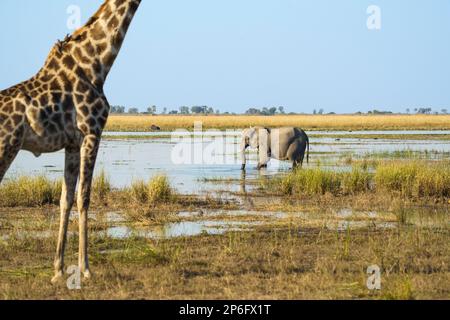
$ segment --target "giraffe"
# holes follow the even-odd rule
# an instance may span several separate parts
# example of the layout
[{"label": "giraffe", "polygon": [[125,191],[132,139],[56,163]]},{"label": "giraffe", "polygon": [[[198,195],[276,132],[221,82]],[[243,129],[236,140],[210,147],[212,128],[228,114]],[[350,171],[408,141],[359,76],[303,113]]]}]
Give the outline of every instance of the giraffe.
[{"label": "giraffe", "polygon": [[55,274],[51,282],[57,282],[64,275],[64,255],[70,211],[75,201],[75,192],[78,181],[77,205],[79,213],[79,270],[86,279],[91,276],[88,260],[88,233],[87,224],[92,178],[102,133],[108,117],[110,107],[103,90],[104,83],[119,52],[131,22],[142,0],[105,0],[99,9],[84,26],[54,45],[43,66],[33,78],[0,92],[0,184],[9,167],[20,150],[30,151],[37,157],[43,154],[65,149],[65,165],[60,207],[60,223],[56,253],[54,262]]}]

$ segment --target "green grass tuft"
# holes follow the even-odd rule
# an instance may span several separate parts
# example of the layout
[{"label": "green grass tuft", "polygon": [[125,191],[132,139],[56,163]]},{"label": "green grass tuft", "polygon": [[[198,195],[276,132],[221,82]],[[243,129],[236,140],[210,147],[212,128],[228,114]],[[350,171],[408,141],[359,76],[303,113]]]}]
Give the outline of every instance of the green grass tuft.
[{"label": "green grass tuft", "polygon": [[141,180],[134,181],[131,186],[127,191],[132,199],[136,202],[143,204],[151,204],[166,203],[171,201],[175,195],[173,190],[170,185],[169,179],[165,175],[160,175],[155,177],[147,183]]},{"label": "green grass tuft", "polygon": [[406,197],[435,197],[439,198],[446,197],[450,197],[450,164],[446,162],[439,163],[414,161],[405,163],[399,162],[390,162],[379,165],[375,174],[375,182],[378,191],[385,192],[391,192]]},{"label": "green grass tuft", "polygon": [[94,177],[92,184],[92,195],[95,199],[104,203],[106,203],[107,198],[110,193],[112,189],[110,181],[108,176],[103,169],[98,176]]},{"label": "green grass tuft", "polygon": [[320,168],[293,171],[285,176],[273,179],[268,182],[264,182],[262,187],[267,190],[281,191],[282,194],[291,195],[297,194],[304,195],[322,195],[328,193],[335,195],[353,195],[372,192],[388,193],[397,196],[411,198],[450,198],[450,164],[445,162],[411,161],[406,162],[398,161],[391,161],[387,162],[380,162],[377,166],[374,174],[368,170],[369,166],[364,166],[360,164],[355,164],[350,172],[333,171]]},{"label": "green grass tuft", "polygon": [[272,188],[280,190],[284,194],[322,195],[328,193],[335,195],[348,194],[354,194],[370,190],[370,173],[360,168],[355,168],[350,172],[341,172],[331,171],[319,168],[314,168],[316,169],[297,170],[284,177],[274,179],[269,184]]},{"label": "green grass tuft", "polygon": [[62,184],[61,180],[53,181],[44,176],[30,177],[23,176],[13,180],[5,181],[0,187],[0,206],[7,207],[12,207],[21,206],[32,207],[41,206],[49,204],[58,204],[60,199]]}]

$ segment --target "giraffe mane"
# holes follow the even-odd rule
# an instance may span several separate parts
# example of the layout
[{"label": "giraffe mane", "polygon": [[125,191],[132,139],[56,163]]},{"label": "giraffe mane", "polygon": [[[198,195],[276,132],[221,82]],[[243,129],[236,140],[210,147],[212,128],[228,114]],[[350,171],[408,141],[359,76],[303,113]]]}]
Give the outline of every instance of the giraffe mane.
[{"label": "giraffe mane", "polygon": [[84,30],[88,28],[98,20],[101,14],[105,9],[109,0],[105,0],[104,2],[96,12],[93,16],[91,16],[87,23],[83,26],[78,29],[71,35],[67,34],[64,40],[59,40],[54,44],[49,53],[45,61],[45,65],[55,56],[57,56],[61,54],[66,44],[73,40],[78,40],[78,37],[82,34]]},{"label": "giraffe mane", "polygon": [[71,38],[77,39],[75,38],[80,35],[81,35],[84,30],[88,28],[98,20],[101,14],[105,9],[107,7],[108,1],[109,0],[105,0],[104,2],[96,12],[93,16],[91,16],[87,23],[85,25],[78,29],[73,33]]}]

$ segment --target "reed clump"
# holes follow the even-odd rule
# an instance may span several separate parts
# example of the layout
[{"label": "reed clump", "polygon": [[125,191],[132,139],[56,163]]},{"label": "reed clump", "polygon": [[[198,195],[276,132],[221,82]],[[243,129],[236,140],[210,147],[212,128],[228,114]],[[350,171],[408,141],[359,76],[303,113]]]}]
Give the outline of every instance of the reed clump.
[{"label": "reed clump", "polygon": [[328,193],[335,195],[354,194],[370,190],[370,173],[356,166],[351,172],[341,172],[326,170],[318,168],[303,170],[297,170],[284,177],[275,179],[269,183],[269,186],[281,190],[282,193],[290,195],[294,194],[317,195],[322,195]]},{"label": "reed clump", "polygon": [[146,182],[142,180],[138,180],[134,181],[131,185],[126,191],[130,196],[133,201],[142,204],[149,204],[151,205],[164,203],[168,203],[174,200],[176,196],[175,192],[171,187],[169,179],[164,175],[154,176],[150,181]]},{"label": "reed clump", "polygon": [[389,162],[379,162],[374,173],[370,172],[366,166],[355,165],[351,171],[345,172],[333,171],[320,168],[297,170],[283,177],[272,179],[262,187],[267,190],[280,190],[282,194],[291,195],[322,195],[328,193],[336,196],[343,195],[355,195],[365,193],[372,193],[389,194],[402,197],[411,198],[450,198],[450,162],[402,161],[391,161]]},{"label": "reed clump", "polygon": [[[62,187],[62,179],[52,180],[44,176],[20,176],[20,177],[3,182],[0,186],[0,206],[5,207],[15,207],[19,206],[28,207],[36,207],[53,204],[58,205],[60,200]],[[103,170],[99,175],[94,178],[92,184],[92,198],[96,200],[105,203],[108,196],[112,190],[111,184],[109,178]]]},{"label": "reed clump", "polygon": [[105,203],[107,202],[108,195],[111,193],[112,189],[111,183],[108,175],[106,174],[104,170],[103,170],[95,177],[94,178],[92,184],[92,194],[94,198],[98,201]]},{"label": "reed clump", "polygon": [[[163,175],[157,176],[147,182],[140,180],[134,181],[130,187],[118,190],[113,190],[109,177],[103,170],[92,180],[91,198],[94,203],[104,205],[108,205],[108,200],[112,198],[115,202],[119,201],[121,203],[147,205],[152,206],[160,204],[167,204],[175,202],[178,199],[175,190],[171,187],[169,179]],[[59,205],[61,194],[62,184],[62,180],[52,180],[44,176],[29,177],[27,176],[22,176],[18,178],[5,181],[0,185],[0,207],[37,207],[45,205]]]},{"label": "reed clump", "polygon": [[392,192],[404,197],[431,197],[446,198],[450,197],[450,163],[446,161],[442,162],[429,162],[413,161],[411,162],[389,162],[379,165],[374,176],[375,183],[378,191]]},{"label": "reed clump", "polygon": [[30,177],[22,176],[5,182],[0,185],[0,206],[7,207],[16,207],[18,206],[33,207],[41,206],[49,204],[58,204],[61,194],[62,183],[61,180],[53,181],[44,176]]}]

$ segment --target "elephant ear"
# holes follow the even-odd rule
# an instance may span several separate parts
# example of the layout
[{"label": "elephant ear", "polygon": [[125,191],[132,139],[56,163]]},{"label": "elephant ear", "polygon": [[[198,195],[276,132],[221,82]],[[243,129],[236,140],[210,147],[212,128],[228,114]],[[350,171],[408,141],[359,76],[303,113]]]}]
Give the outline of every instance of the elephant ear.
[{"label": "elephant ear", "polygon": [[249,129],[244,129],[242,132],[242,137],[248,137],[250,136],[251,128]]}]

